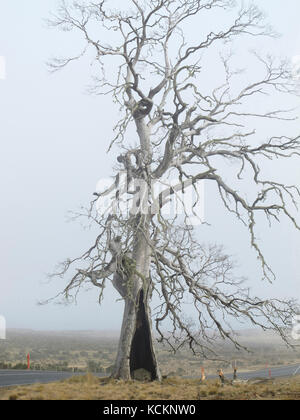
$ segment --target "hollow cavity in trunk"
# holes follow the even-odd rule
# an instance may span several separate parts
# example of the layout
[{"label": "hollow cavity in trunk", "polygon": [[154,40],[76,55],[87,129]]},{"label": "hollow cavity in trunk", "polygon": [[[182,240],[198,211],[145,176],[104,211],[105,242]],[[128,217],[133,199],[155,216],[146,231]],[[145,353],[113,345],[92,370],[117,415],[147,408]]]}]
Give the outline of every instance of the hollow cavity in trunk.
[{"label": "hollow cavity in trunk", "polygon": [[152,341],[151,332],[147,315],[146,314],[144,299],[144,294],[142,289],[138,296],[138,308],[136,322],[136,329],[133,338],[131,347],[130,358],[130,372],[132,377],[134,377],[134,373],[138,370],[143,369],[149,372],[151,376],[151,380],[155,380],[157,375],[156,373],[155,362],[153,357],[152,346]]}]

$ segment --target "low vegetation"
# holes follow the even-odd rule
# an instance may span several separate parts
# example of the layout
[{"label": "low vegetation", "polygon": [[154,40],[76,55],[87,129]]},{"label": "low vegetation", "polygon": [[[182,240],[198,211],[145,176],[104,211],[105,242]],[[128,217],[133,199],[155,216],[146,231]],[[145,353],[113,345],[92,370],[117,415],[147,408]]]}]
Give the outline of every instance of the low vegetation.
[{"label": "low vegetation", "polygon": [[161,382],[145,382],[113,380],[106,378],[99,378],[89,374],[83,376],[75,376],[67,380],[55,383],[47,384],[38,384],[30,386],[21,386],[12,388],[0,389],[0,400],[300,400],[300,376],[289,379],[279,379],[272,381],[265,381],[255,384],[248,383],[222,386],[218,380],[209,380],[202,385],[197,379],[186,379],[175,377],[166,378]]},{"label": "low vegetation", "polygon": [[[27,353],[30,353],[32,369],[43,370],[98,373],[103,375],[111,373],[117,350],[118,334],[113,332],[109,333],[97,332],[42,332],[18,330],[9,330],[7,334],[7,340],[0,340],[0,369],[27,369]],[[201,369],[204,365],[206,375],[215,374],[218,368],[222,368],[224,372],[232,374],[232,360],[236,361],[239,372],[260,369],[265,369],[267,364],[271,367],[290,364],[300,364],[300,350],[298,346],[293,350],[286,348],[275,336],[266,333],[262,334],[255,330],[243,331],[239,340],[250,349],[251,353],[236,350],[226,343],[218,349],[221,361],[212,361],[204,360],[192,354],[188,348],[183,348],[175,354],[169,351],[169,349],[161,345],[157,345],[157,353],[162,374],[169,376],[182,376],[199,378],[201,374]]]}]

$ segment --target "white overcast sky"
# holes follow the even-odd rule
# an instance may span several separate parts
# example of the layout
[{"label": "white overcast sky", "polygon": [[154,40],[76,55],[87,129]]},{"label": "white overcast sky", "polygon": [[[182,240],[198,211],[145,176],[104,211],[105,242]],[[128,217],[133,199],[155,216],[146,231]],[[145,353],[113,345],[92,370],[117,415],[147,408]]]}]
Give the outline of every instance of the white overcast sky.
[{"label": "white overcast sky", "polygon": [[[45,64],[50,57],[68,54],[68,50],[76,51],[76,45],[69,43],[73,38],[58,31],[48,29],[44,21],[56,7],[57,2],[53,0],[1,0],[0,5],[0,127],[0,192],[0,314],[5,315],[9,328],[58,329],[119,329],[122,315],[122,302],[115,302],[118,297],[114,290],[108,289],[106,299],[101,309],[97,303],[97,290],[92,290],[80,296],[77,306],[37,306],[37,301],[53,296],[63,287],[64,283],[56,280],[46,284],[46,274],[52,271],[57,263],[68,257],[76,256],[90,244],[92,236],[77,223],[66,223],[68,212],[88,203],[99,179],[110,176],[115,152],[108,156],[105,152],[110,140],[114,121],[114,110],[108,98],[85,95],[85,88],[89,81],[89,63],[84,60],[54,75],[49,74]],[[277,282],[272,286],[260,282],[261,275],[254,252],[250,250],[248,233],[226,214],[215,197],[213,189],[207,189],[206,194],[205,209],[207,221],[211,222],[212,227],[204,227],[199,236],[206,241],[224,243],[230,253],[234,254],[240,265],[240,273],[248,277],[256,292],[269,296],[300,296],[299,260],[300,256],[300,233],[295,232],[287,221],[277,226],[271,231],[265,227],[260,236],[264,241],[266,254],[277,275]],[[300,62],[299,0],[261,0],[257,3],[267,13],[269,21],[283,37],[275,40],[265,39],[258,46],[268,51],[286,56],[295,62]],[[300,184],[300,165],[293,161],[278,166],[278,173],[288,181]],[[200,29],[196,26],[189,29],[197,37]]]}]

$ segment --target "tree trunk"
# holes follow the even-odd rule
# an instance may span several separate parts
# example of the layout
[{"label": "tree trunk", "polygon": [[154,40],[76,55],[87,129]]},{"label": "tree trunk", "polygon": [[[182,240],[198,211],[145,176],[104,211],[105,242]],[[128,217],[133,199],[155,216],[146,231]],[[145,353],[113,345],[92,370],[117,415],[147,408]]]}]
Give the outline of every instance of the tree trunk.
[{"label": "tree trunk", "polygon": [[133,379],[135,370],[143,369],[147,371],[151,380],[160,380],[161,376],[157,362],[153,341],[151,315],[150,306],[150,278],[149,274],[150,270],[150,249],[143,231],[136,236],[136,245],[133,253],[136,266],[136,273],[133,278],[130,292],[124,297],[125,305],[117,357],[112,377],[127,380]]},{"label": "tree trunk", "polygon": [[133,302],[132,299],[126,298],[125,303],[124,313],[117,358],[113,374],[114,378],[129,380],[134,378],[134,372],[140,369],[143,369],[149,372],[149,377],[152,380],[160,380],[161,377],[155,353],[152,333],[150,312],[148,303],[145,299],[142,287],[139,291],[136,302]]},{"label": "tree trunk", "polygon": [[[150,278],[150,270],[151,252],[148,235],[150,223],[150,213],[145,212],[138,215],[135,221],[136,236],[134,241],[135,245],[132,254],[132,259],[135,265],[135,273],[133,278],[125,279],[127,286],[127,293],[122,295],[125,301],[125,305],[121,332],[117,357],[113,375],[114,378],[121,378],[127,380],[135,378],[134,372],[143,369],[147,371],[151,380],[160,380],[161,377],[156,357],[153,340],[150,306],[151,285]],[[150,163],[152,154],[149,129],[145,123],[144,119],[139,117],[139,111],[134,117],[143,156],[143,160],[144,170]],[[122,281],[122,275],[119,274]]]}]

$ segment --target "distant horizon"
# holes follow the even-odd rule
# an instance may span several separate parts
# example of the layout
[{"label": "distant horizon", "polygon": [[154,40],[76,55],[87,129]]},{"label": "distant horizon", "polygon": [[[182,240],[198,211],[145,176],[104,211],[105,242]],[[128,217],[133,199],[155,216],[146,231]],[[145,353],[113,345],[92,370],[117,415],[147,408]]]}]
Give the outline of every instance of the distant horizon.
[{"label": "distant horizon", "polygon": [[[87,332],[104,333],[119,333],[121,329],[45,329],[27,328],[23,328],[14,327],[10,328],[7,328],[7,332],[13,331],[16,332],[18,331],[23,332],[30,332],[28,331],[35,332],[47,332],[51,333],[60,332],[58,333],[67,332],[84,332],[89,333]],[[250,328],[238,329],[237,329],[232,330],[236,333],[255,332],[259,332],[266,335],[271,333],[275,335],[277,335],[274,331],[268,330],[270,331],[265,331],[258,327],[248,327]]]}]

